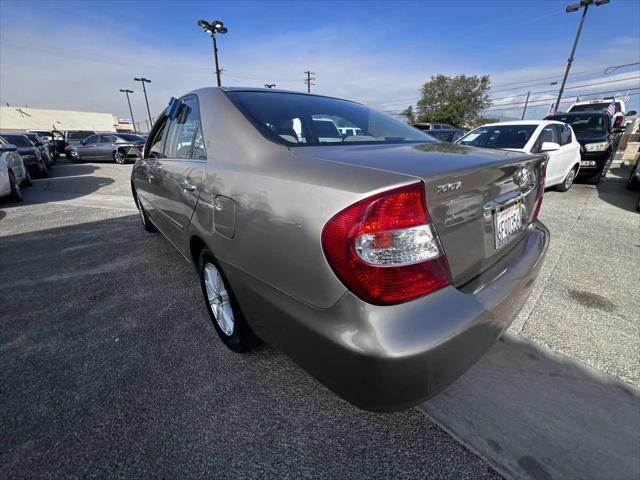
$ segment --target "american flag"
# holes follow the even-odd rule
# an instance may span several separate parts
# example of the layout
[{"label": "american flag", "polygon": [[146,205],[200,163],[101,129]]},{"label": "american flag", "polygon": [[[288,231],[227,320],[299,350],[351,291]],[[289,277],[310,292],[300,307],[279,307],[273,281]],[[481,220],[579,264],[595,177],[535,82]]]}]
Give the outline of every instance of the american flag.
[{"label": "american flag", "polygon": [[606,110],[606,112],[609,116],[613,116],[616,111],[616,109],[615,98],[614,98],[609,105]]},{"label": "american flag", "polygon": [[630,92],[629,90],[623,99],[623,100],[626,104],[629,100],[630,98]]},{"label": "american flag", "polygon": [[556,111],[556,108],[554,103],[552,101],[552,103],[549,108],[548,114],[550,115],[554,115]]}]

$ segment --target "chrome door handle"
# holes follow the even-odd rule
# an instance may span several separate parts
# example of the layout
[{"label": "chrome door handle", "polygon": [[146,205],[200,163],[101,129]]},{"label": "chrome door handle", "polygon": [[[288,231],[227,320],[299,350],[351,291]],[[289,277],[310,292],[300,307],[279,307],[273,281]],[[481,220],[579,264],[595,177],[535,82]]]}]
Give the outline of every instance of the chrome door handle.
[{"label": "chrome door handle", "polygon": [[190,191],[194,191],[196,190],[196,186],[187,182],[183,182],[182,184],[181,182],[181,187],[185,190]]},{"label": "chrome door handle", "polygon": [[148,182],[152,183],[151,182],[153,181],[154,177],[153,175],[148,175]]}]

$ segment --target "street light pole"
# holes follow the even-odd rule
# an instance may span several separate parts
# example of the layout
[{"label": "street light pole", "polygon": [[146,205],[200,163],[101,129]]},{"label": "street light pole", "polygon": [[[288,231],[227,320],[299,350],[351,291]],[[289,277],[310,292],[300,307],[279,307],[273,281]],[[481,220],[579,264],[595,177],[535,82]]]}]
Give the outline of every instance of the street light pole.
[{"label": "street light pole", "polygon": [[581,0],[580,3],[569,5],[565,8],[566,13],[571,13],[583,8],[583,11],[570,56],[568,60],[566,69],[555,105],[556,111],[559,111],[559,106],[570,69],[573,62],[576,50],[583,26],[588,9],[590,5],[600,6],[610,2],[610,0]]},{"label": "street light pole", "polygon": [[127,89],[120,89],[120,92],[122,92],[126,94],[128,104],[130,112],[131,118],[131,122],[134,134],[135,132],[136,134],[136,129],[135,122],[133,114],[129,96],[129,93],[135,93],[131,90]]},{"label": "street light pole", "polygon": [[137,77],[133,79],[142,83],[143,90],[147,109],[148,113],[149,123],[152,124],[151,114],[150,111],[147,94],[146,92],[145,83],[151,83],[151,80],[141,77],[139,78]]},{"label": "street light pole", "polygon": [[521,120],[524,120],[528,105],[530,95],[530,91],[528,91],[527,94],[522,115]]},{"label": "street light pole", "polygon": [[205,20],[201,19],[197,23],[205,32],[209,33],[212,39],[214,52],[215,71],[216,75],[217,82],[217,86],[221,88],[221,73],[222,69],[219,68],[218,51],[216,33],[226,34],[228,30],[224,25],[222,21],[216,20],[210,23]]}]

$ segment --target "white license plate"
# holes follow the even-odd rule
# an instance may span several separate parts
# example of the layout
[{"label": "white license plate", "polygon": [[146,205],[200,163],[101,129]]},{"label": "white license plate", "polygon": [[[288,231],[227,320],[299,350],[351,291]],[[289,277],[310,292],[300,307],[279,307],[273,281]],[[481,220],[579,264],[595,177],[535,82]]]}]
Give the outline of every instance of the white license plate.
[{"label": "white license plate", "polygon": [[520,201],[514,204],[501,210],[494,210],[494,222],[495,248],[499,249],[511,241],[522,230],[523,208]]}]

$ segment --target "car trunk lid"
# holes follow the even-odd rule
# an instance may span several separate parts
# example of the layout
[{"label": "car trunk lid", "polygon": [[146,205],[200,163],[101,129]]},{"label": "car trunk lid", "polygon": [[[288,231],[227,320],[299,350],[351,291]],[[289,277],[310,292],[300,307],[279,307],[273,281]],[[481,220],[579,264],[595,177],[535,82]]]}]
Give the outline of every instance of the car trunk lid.
[{"label": "car trunk lid", "polygon": [[[373,145],[350,145],[295,148],[293,153],[312,156],[319,159],[364,166],[407,175],[422,179],[425,184],[428,209],[448,260],[454,285],[462,285],[484,271],[510,250],[517,242],[533,219],[533,214],[540,192],[539,181],[545,156],[476,148],[439,143],[431,144]],[[495,216],[500,212],[516,204],[521,208],[523,229],[502,246],[496,246]]]}]

